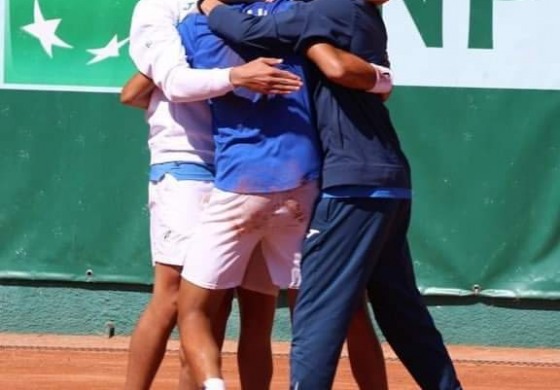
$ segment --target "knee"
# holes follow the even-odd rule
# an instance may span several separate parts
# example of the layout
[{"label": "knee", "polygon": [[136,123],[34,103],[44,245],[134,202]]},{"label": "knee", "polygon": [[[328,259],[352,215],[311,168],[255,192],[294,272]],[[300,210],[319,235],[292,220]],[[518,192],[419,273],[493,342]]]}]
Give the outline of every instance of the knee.
[{"label": "knee", "polygon": [[159,291],[158,293],[154,293],[150,303],[150,307],[159,318],[166,319],[172,319],[176,320],[178,312],[178,305],[179,293],[178,289],[173,289],[171,288],[164,291]]},{"label": "knee", "polygon": [[266,329],[262,331],[257,331],[253,328],[254,329],[241,329],[240,333],[239,342],[239,348],[243,350],[251,349],[252,350],[267,350],[271,348],[272,339],[271,338],[271,333]]},{"label": "knee", "polygon": [[239,338],[239,345],[240,349],[263,350],[271,349],[271,340],[273,323],[268,321],[268,318],[258,321],[243,319],[242,317]]}]

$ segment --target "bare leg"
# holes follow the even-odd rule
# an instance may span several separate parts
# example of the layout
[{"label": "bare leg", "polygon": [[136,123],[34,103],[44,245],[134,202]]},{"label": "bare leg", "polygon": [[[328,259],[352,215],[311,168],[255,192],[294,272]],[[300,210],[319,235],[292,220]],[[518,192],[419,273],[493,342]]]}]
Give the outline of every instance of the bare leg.
[{"label": "bare leg", "polygon": [[225,338],[225,335],[227,326],[227,322],[231,313],[232,305],[234,294],[234,289],[229,289],[224,295],[222,302],[219,307],[218,311],[216,315],[212,320],[212,331],[217,344],[220,350],[222,349]]},{"label": "bare leg", "polygon": [[290,318],[292,321],[293,315],[293,310],[295,306],[297,299],[297,294],[298,290],[296,289],[289,289],[285,292],[287,292],[287,297],[290,314]]},{"label": "bare leg", "polygon": [[[233,290],[230,290],[226,295],[218,313],[215,320],[212,325],[213,334],[221,350],[224,341],[227,321],[231,311],[233,295]],[[185,355],[184,349],[181,346],[180,351],[180,355],[181,369],[178,390],[185,390],[198,389],[192,379],[192,374]]]},{"label": "bare leg", "polygon": [[[182,268],[158,263],[155,267],[154,286],[152,298],[138,322],[131,338],[129,349],[129,356],[125,390],[149,390],[164,356],[169,336],[176,323],[177,315],[177,304]],[[188,371],[181,373],[182,389],[187,390],[196,389],[194,382],[190,379]]]},{"label": "bare leg", "polygon": [[360,390],[387,390],[388,387],[384,356],[369,315],[366,302],[358,307],[351,321],[347,337],[347,344],[352,372],[355,379],[358,385]]},{"label": "bare leg", "polygon": [[193,376],[184,354],[183,348],[180,348],[179,355],[181,367],[179,378],[178,390],[197,390],[196,384],[194,382],[192,378]]},{"label": "bare leg", "polygon": [[271,344],[271,336],[277,297],[244,289],[237,288],[240,309],[241,327],[238,351],[238,363],[242,390],[265,390],[270,388],[273,371],[273,366]]},{"label": "bare leg", "polygon": [[224,298],[228,295],[228,290],[211,290],[202,288],[182,279],[179,297],[179,315],[178,319],[180,330],[181,343],[188,363],[198,386],[202,387],[206,380],[212,378],[222,378],[220,349],[214,334],[212,325],[220,311]]}]

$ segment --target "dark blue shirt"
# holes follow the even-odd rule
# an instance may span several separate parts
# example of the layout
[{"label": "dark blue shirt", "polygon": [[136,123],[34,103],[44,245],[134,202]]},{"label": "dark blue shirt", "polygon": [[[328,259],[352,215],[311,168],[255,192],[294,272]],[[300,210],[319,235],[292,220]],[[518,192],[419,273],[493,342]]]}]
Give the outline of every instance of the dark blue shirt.
[{"label": "dark blue shirt", "polygon": [[[408,162],[401,149],[397,135],[392,125],[388,110],[377,95],[342,87],[329,81],[314,65],[310,65],[307,79],[310,83],[324,155],[322,179],[324,189],[336,186],[352,185],[395,188],[410,188],[410,175]],[[210,28],[229,42],[261,50],[268,49],[278,52],[294,51],[303,54],[310,45],[317,42],[327,42],[352,53],[369,62],[386,64],[386,30],[378,8],[365,0],[316,0],[309,2],[297,2],[287,11],[262,17],[242,14],[227,6],[217,7],[209,17]]]},{"label": "dark blue shirt", "polygon": [[[315,180],[319,178],[321,167],[320,144],[315,127],[311,120],[309,94],[305,87],[297,92],[282,96],[264,96],[245,90],[238,90],[221,97],[210,100],[216,148],[215,173],[215,186],[223,190],[240,193],[263,193],[283,191],[295,188],[310,180]],[[192,68],[223,68],[237,65],[265,54],[264,50],[256,49],[230,48],[208,28],[207,17],[195,14],[187,17],[178,27],[187,54],[187,58]],[[238,9],[260,15],[281,10],[286,1],[282,0],[274,3],[257,3]],[[281,67],[303,77],[302,61],[297,55],[291,55],[284,58],[284,62]]]}]

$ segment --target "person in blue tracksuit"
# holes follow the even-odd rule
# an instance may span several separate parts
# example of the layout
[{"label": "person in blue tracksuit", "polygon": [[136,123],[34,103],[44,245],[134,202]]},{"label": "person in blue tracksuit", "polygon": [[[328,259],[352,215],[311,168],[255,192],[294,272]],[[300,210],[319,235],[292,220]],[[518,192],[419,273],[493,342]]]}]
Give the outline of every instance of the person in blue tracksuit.
[{"label": "person in blue tracksuit", "polygon": [[[362,292],[366,287],[377,320],[389,343],[422,389],[462,389],[450,357],[416,286],[410,254],[406,237],[410,219],[411,195],[410,169],[387,110],[378,96],[339,86],[315,69],[309,73],[315,79],[312,92],[323,149],[322,196],[317,206],[304,247],[302,267],[302,282],[294,316],[294,334],[291,353],[291,387],[300,390],[322,390],[331,388],[341,348],[349,323],[351,314],[360,301]],[[239,13],[215,0],[204,0],[200,8],[208,14],[211,29],[230,43],[255,48],[292,49],[313,59],[316,54],[317,42],[328,42],[372,62],[383,61],[386,51],[386,31],[377,5],[385,0],[316,0],[309,2],[295,2],[289,11],[259,18]]]}]

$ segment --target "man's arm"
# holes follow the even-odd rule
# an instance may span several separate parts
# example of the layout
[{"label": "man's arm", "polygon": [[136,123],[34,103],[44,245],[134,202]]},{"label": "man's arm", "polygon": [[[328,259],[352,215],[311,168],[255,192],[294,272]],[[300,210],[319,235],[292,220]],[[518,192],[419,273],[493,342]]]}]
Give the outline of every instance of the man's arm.
[{"label": "man's arm", "polygon": [[357,89],[379,94],[383,97],[387,98],[392,89],[392,74],[389,68],[367,62],[360,58],[348,52],[344,51],[326,43],[318,43],[310,46],[306,52],[306,56],[313,61],[329,80],[345,87],[350,88]]},{"label": "man's arm", "polygon": [[203,100],[210,97],[222,95],[234,89],[229,79],[229,69],[201,70],[191,69],[186,62],[184,50],[176,28],[179,16],[176,1],[170,0],[140,0],[135,7],[132,19],[130,37],[130,55],[138,70],[153,80],[155,85],[171,100],[185,102]]},{"label": "man's arm", "polygon": [[143,109],[148,109],[150,98],[155,86],[151,79],[138,72],[132,77],[128,81],[123,88],[120,95],[120,100],[122,104]]},{"label": "man's arm", "polygon": [[138,70],[153,80],[155,85],[160,88],[169,100],[176,102],[187,102],[203,100],[223,95],[231,91],[235,87],[245,87],[261,93],[287,93],[300,87],[301,82],[297,77],[287,72],[279,70],[267,61],[243,65],[235,68],[219,69],[191,69],[186,61],[185,54],[176,26],[179,17],[176,2],[172,0],[140,0],[136,6],[133,15],[130,36],[130,55]]},{"label": "man's arm", "polygon": [[[288,48],[293,51],[299,49],[332,81],[345,87],[378,93],[388,93],[392,88],[390,73],[386,67],[383,71],[348,52],[335,48],[327,39],[328,35],[333,32],[328,22],[322,23],[322,15],[311,7],[312,3],[296,3],[287,11],[260,17],[241,13],[224,5],[220,0],[204,0],[200,6],[202,11],[209,15],[209,26],[215,33],[231,43],[247,46],[261,50],[275,50]],[[337,33],[339,37],[344,36],[344,30]]]},{"label": "man's arm", "polygon": [[229,43],[264,51],[280,51],[285,50],[293,52],[303,30],[306,22],[309,3],[296,1],[288,10],[264,16],[256,16],[240,12],[225,5],[219,0],[204,0],[200,5],[200,10],[208,16],[208,23],[211,30]]}]

